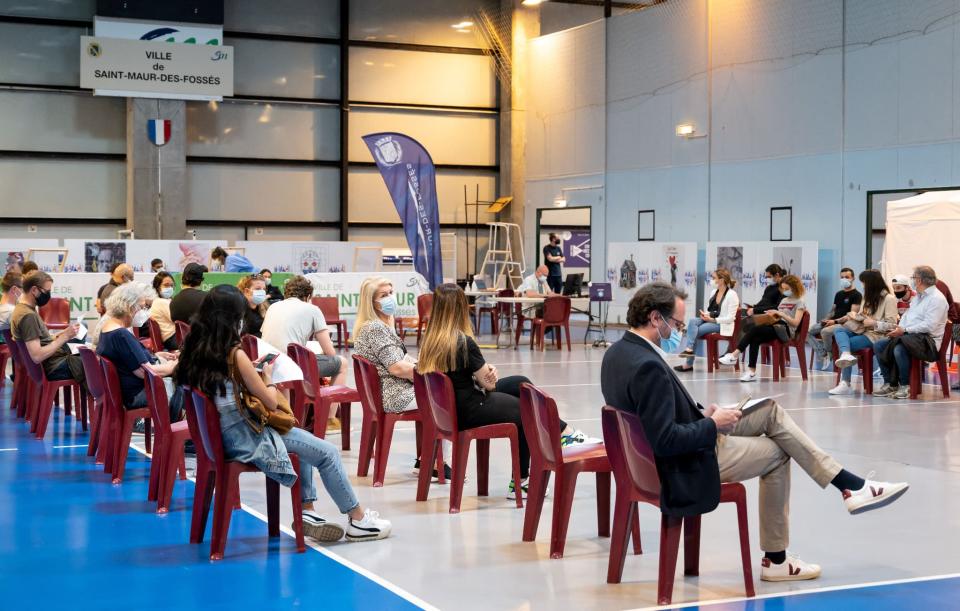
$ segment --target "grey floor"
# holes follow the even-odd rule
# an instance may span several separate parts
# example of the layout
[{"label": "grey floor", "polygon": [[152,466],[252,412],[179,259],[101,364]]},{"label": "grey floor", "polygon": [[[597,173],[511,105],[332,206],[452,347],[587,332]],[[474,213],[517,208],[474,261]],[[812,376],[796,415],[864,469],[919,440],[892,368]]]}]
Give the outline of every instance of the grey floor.
[{"label": "grey floor", "polygon": [[[548,497],[536,543],[521,543],[523,512],[505,498],[509,467],[507,442],[493,441],[490,497],[477,498],[472,463],[460,515],[447,514],[448,486],[432,485],[429,502],[415,502],[416,477],[410,473],[415,454],[413,427],[401,425],[395,434],[384,488],[374,489],[370,478],[356,478],[360,430],[352,430],[353,449],[342,456],[361,502],[393,521],[394,535],[388,540],[374,543],[325,545],[324,549],[439,609],[622,609],[656,605],[659,513],[647,505],[640,510],[644,555],[627,557],[622,585],[605,584],[609,540],[596,536],[595,484],[588,475],[579,481],[563,560],[549,559],[550,501]],[[900,402],[856,395],[835,399],[826,393],[833,385],[832,374],[816,373],[804,384],[797,369],[788,371],[788,380],[774,384],[766,367],[761,380],[746,391],[755,396],[782,394],[779,401],[815,440],[852,471],[864,475],[875,469],[879,480],[911,482],[911,491],[892,507],[855,517],[847,514],[837,490],[822,490],[795,466],[793,479],[791,551],[823,566],[823,577],[811,582],[775,585],[760,582],[755,481],[747,484],[758,595],[895,580],[960,572],[960,435],[960,400],[943,400],[937,387],[925,386],[922,399]],[[571,351],[485,350],[487,360],[496,365],[501,375],[524,374],[557,399],[562,417],[593,436],[601,437],[599,409],[603,402],[599,384],[603,348],[584,347],[580,342]],[[734,508],[722,507],[704,518],[700,577],[685,579],[678,573],[674,594],[674,604],[743,597]],[[708,375],[700,358],[686,378],[690,392],[703,403],[736,403],[745,389],[730,368]],[[262,476],[245,474],[241,492],[245,506],[264,512]],[[321,511],[334,518],[338,513],[317,479]],[[284,502],[284,523],[289,523],[289,508]]]}]

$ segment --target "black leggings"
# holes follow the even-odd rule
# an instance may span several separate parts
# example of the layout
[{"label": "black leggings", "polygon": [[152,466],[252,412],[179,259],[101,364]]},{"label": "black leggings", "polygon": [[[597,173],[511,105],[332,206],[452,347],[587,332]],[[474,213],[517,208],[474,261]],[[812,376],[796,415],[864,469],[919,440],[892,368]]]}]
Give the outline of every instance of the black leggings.
[{"label": "black leggings", "polygon": [[778,338],[773,325],[752,327],[748,332],[743,335],[738,344],[738,349],[743,353],[749,345],[748,362],[749,368],[755,369],[757,364],[759,349],[759,345],[779,339]]},{"label": "black leggings", "polygon": [[[521,421],[519,396],[521,383],[530,383],[529,379],[524,376],[510,376],[499,380],[496,386],[496,390],[487,394],[481,406],[457,417],[460,430],[464,430],[492,424],[507,423],[514,423],[518,429],[519,453],[521,477],[525,479],[529,476],[530,454],[529,449]],[[566,423],[561,420],[558,434],[566,428]]]}]

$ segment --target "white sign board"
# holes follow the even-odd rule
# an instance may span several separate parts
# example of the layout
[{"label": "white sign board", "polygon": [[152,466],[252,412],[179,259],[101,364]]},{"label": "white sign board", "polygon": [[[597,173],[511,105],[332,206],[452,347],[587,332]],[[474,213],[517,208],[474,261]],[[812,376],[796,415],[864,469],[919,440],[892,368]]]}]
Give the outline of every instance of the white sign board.
[{"label": "white sign board", "polygon": [[145,41],[103,37],[82,36],[80,46],[81,62],[81,87],[96,90],[97,95],[202,100],[220,100],[225,96],[233,96],[233,47]]},{"label": "white sign board", "polygon": [[[236,241],[235,247],[244,249],[244,255],[259,269],[268,268],[275,272],[288,272],[301,274],[320,273],[366,272],[373,273],[376,267],[371,263],[368,269],[354,269],[355,254],[358,247],[380,247],[380,243],[364,242],[296,242],[266,241]],[[361,256],[359,260],[361,264],[369,261],[369,257]]]},{"label": "white sign board", "polygon": [[167,272],[181,271],[189,263],[193,262],[209,266],[210,252],[217,246],[227,247],[227,241],[129,240],[99,240],[64,239],[64,247],[69,250],[65,271],[95,272],[106,273],[111,264],[124,262],[132,266],[135,272],[150,271],[152,258],[162,258]]},{"label": "white sign board", "polygon": [[[0,274],[4,273],[16,264],[21,264],[26,260],[27,254],[30,249],[47,249],[59,247],[59,240],[53,238],[41,239],[14,239],[0,238],[0,256],[3,264],[0,268]],[[38,264],[42,263],[38,260]]]},{"label": "white sign board", "polygon": [[[76,320],[79,316],[87,320],[97,320],[99,316],[94,307],[97,294],[100,287],[107,283],[109,278],[105,274],[95,273],[51,273],[54,283],[51,292],[52,297],[64,298],[70,302],[70,320]],[[151,284],[154,275],[150,273],[135,273],[135,281]]]},{"label": "white sign board", "polygon": [[752,305],[759,301],[766,286],[764,271],[768,265],[775,263],[784,268],[788,273],[799,277],[805,289],[804,299],[813,322],[817,320],[817,307],[818,295],[817,288],[819,257],[818,242],[779,241],[775,242],[728,242],[707,242],[704,281],[705,292],[709,295],[707,283],[713,270],[720,268],[726,268],[737,282],[735,289],[742,303]]},{"label": "white sign board", "polygon": [[306,274],[306,278],[313,284],[315,296],[338,296],[341,317],[348,320],[351,325],[357,311],[360,288],[364,280],[372,275],[382,276],[392,281],[398,305],[396,317],[417,317],[417,296],[430,292],[426,279],[418,273],[412,272],[384,272],[375,274],[363,273]]},{"label": "white sign board", "polygon": [[169,42],[203,45],[220,45],[223,41],[223,29],[222,25],[179,22],[138,21],[131,19],[99,16],[94,16],[94,35],[100,37]]},{"label": "white sign board", "polygon": [[693,242],[616,242],[608,244],[606,281],[612,284],[613,300],[610,304],[608,318],[610,322],[625,322],[629,302],[639,287],[652,282],[666,282],[683,289],[688,293],[686,308],[688,312],[694,312],[693,306],[696,298],[697,280],[697,244]]}]

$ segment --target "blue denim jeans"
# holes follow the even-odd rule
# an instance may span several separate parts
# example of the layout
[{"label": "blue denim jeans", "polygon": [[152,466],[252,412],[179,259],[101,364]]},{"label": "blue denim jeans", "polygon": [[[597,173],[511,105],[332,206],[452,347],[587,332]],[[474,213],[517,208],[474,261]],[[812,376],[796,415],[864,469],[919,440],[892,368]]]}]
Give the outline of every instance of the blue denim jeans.
[{"label": "blue denim jeans", "polygon": [[[899,385],[905,386],[909,384],[910,377],[911,357],[901,342],[894,348],[894,357],[896,364],[899,377],[897,381]],[[886,383],[891,383],[891,368],[879,358],[881,371],[883,378]],[[877,355],[883,353],[891,340],[888,338],[882,338],[875,343],[874,349]]]},{"label": "blue denim jeans", "polygon": [[303,503],[309,503],[316,500],[317,494],[313,478],[313,467],[317,467],[325,488],[336,504],[341,513],[345,514],[360,506],[342,463],[339,449],[328,441],[321,439],[302,429],[295,427],[281,437],[288,452],[297,454],[300,462],[300,473],[301,495]]},{"label": "blue denim jeans", "polygon": [[[833,338],[837,344],[840,354],[847,352],[855,352],[874,346],[869,338],[864,335],[854,334],[845,329],[841,328],[834,331]],[[841,379],[849,383],[852,378],[852,367],[848,367],[841,370]],[[872,375],[872,371],[861,371],[861,375],[865,377]],[[872,369],[872,362],[870,366]]]},{"label": "blue denim jeans", "polygon": [[[717,323],[705,321],[699,317],[693,317],[688,322],[686,335],[681,346],[681,351],[689,348],[695,350],[696,342],[704,336],[713,333],[719,333],[721,326]],[[693,356],[687,357],[687,364],[692,366],[695,360]]]}]

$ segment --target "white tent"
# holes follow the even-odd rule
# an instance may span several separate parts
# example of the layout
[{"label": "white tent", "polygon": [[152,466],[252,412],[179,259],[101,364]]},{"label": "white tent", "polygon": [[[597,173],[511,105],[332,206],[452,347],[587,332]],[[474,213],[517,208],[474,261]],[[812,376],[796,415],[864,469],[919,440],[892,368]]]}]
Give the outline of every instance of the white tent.
[{"label": "white tent", "polygon": [[938,278],[942,280],[954,291],[960,290],[960,268],[957,264],[960,251],[960,191],[932,191],[904,199],[887,202],[886,233],[882,262],[882,272],[888,280],[893,274],[910,274],[916,265],[929,265],[936,271]]}]

